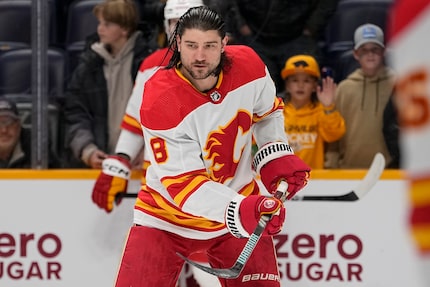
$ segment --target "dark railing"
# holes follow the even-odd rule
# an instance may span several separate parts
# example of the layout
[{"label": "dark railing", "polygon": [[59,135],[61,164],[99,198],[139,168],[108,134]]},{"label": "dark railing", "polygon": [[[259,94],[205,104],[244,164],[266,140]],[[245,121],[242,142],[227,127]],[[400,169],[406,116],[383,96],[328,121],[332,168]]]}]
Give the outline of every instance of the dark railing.
[{"label": "dark railing", "polygon": [[49,10],[47,0],[32,1],[32,47],[33,51],[32,56],[32,79],[31,83],[33,92],[32,103],[32,169],[46,169],[48,166],[48,103],[47,94],[48,86],[48,72],[47,55],[49,23]]}]

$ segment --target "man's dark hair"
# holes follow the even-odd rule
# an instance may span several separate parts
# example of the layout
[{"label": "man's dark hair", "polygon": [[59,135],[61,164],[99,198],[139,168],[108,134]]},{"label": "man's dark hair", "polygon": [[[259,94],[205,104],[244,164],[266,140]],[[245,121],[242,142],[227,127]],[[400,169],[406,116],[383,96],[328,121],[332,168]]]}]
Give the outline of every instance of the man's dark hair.
[{"label": "man's dark hair", "polygon": [[[171,58],[166,68],[167,69],[177,67],[180,62],[180,53],[178,50],[176,38],[177,36],[182,37],[186,29],[198,29],[202,31],[216,30],[221,38],[222,40],[226,35],[226,26],[222,17],[214,10],[206,6],[192,7],[183,15],[182,15],[177,23],[170,39],[169,40],[169,48],[173,53]],[[230,62],[224,51],[221,55],[221,61],[214,73],[217,77],[225,65]]]}]

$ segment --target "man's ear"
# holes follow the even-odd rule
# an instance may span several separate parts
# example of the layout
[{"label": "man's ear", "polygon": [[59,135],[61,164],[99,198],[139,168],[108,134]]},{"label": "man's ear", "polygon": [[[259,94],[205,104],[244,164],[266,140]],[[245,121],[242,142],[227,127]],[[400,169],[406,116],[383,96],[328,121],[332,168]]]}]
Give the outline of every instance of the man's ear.
[{"label": "man's ear", "polygon": [[222,39],[222,47],[221,52],[224,52],[224,49],[228,42],[229,38],[227,35]]}]

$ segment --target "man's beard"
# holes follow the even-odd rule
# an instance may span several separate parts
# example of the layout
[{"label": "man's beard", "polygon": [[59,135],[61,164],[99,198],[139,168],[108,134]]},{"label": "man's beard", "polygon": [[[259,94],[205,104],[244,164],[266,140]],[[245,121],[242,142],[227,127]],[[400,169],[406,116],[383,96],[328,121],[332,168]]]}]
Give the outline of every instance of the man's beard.
[{"label": "man's beard", "polygon": [[200,80],[208,78],[210,76],[215,76],[215,72],[216,68],[211,69],[207,72],[203,74],[204,73],[196,73],[191,69],[184,65],[183,66],[188,73],[192,78],[196,80]]}]

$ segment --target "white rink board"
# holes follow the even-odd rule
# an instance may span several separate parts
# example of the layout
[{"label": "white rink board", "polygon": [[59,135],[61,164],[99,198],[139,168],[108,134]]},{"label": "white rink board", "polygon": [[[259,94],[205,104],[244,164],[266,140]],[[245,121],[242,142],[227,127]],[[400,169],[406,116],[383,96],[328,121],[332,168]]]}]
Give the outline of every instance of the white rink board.
[{"label": "white rink board", "polygon": [[[0,180],[0,286],[11,287],[40,287],[113,286],[124,239],[131,223],[133,199],[125,199],[110,215],[99,209],[91,202],[91,192],[94,180],[75,179],[65,180],[14,180]],[[424,287],[419,281],[414,252],[407,231],[407,200],[404,180],[381,180],[361,202],[287,202],[287,219],[283,233],[276,238],[282,286],[307,287],[378,287],[395,286]],[[336,194],[348,192],[356,184],[357,180],[312,180],[301,194]],[[134,192],[140,183],[134,180],[130,187]]]},{"label": "white rink board", "polygon": [[[283,234],[278,237],[278,253],[283,286],[306,287],[310,286],[315,287],[359,287],[381,287],[392,286],[425,287],[419,281],[414,252],[407,228],[407,215],[408,209],[405,182],[400,180],[384,180],[378,182],[374,188],[360,201],[354,202],[317,202],[313,201],[287,202],[287,218]],[[343,181],[313,180],[302,194],[341,194],[355,186],[358,181]],[[289,277],[285,274],[290,271]]]}]

